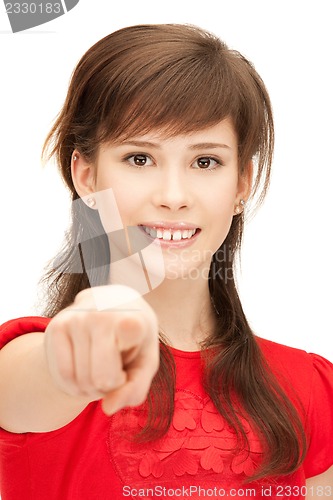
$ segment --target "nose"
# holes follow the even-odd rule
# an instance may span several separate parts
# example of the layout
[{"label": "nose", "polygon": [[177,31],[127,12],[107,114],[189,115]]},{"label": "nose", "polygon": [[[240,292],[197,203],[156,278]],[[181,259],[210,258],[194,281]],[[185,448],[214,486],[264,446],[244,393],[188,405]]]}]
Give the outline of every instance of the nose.
[{"label": "nose", "polygon": [[166,208],[172,211],[177,211],[189,207],[192,202],[192,198],[191,189],[185,172],[173,165],[173,168],[166,168],[161,174],[159,181],[159,185],[155,192],[155,204],[161,207]]}]

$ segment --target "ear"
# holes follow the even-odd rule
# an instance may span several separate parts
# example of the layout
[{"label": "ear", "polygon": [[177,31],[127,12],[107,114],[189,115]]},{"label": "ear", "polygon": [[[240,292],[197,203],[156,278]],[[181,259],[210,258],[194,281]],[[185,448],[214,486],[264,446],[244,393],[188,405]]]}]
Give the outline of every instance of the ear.
[{"label": "ear", "polygon": [[95,174],[94,165],[87,162],[81,154],[76,150],[72,153],[71,166],[71,174],[74,186],[76,191],[81,198],[88,196],[94,193],[95,178]]},{"label": "ear", "polygon": [[253,175],[253,163],[254,162],[250,161],[245,168],[243,173],[239,175],[237,197],[239,200],[242,199],[246,201],[250,196],[252,187]]}]

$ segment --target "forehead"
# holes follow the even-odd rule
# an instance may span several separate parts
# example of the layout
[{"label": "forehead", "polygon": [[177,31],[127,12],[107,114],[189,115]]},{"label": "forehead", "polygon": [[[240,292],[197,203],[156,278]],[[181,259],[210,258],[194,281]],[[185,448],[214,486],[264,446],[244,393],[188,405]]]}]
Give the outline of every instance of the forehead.
[{"label": "forehead", "polygon": [[217,124],[196,130],[184,133],[180,130],[167,127],[154,129],[140,133],[134,131],[115,139],[106,142],[105,146],[128,144],[137,142],[158,145],[165,144],[165,145],[177,143],[190,146],[197,144],[202,145],[215,144],[232,149],[237,148],[237,135],[233,124],[231,118],[226,118]]}]

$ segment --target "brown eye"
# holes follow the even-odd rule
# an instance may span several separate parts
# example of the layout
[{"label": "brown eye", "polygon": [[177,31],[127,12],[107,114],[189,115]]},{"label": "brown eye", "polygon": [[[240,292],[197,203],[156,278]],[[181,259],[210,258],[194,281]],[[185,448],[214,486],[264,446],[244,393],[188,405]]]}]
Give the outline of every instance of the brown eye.
[{"label": "brown eye", "polygon": [[211,159],[209,158],[204,158],[206,157],[198,159],[198,164],[200,167],[201,168],[208,168],[211,164]]},{"label": "brown eye", "polygon": [[147,157],[144,155],[134,155],[133,157],[133,161],[136,166],[145,166],[147,161]]},{"label": "brown eye", "polygon": [[136,167],[138,168],[143,167],[153,166],[154,164],[153,160],[148,155],[139,153],[137,154],[132,154],[125,157],[124,160],[127,163],[131,166]]},{"label": "brown eye", "polygon": [[200,157],[194,162],[194,166],[195,164],[197,168],[204,170],[212,170],[216,168],[220,163],[215,159],[211,157]]}]

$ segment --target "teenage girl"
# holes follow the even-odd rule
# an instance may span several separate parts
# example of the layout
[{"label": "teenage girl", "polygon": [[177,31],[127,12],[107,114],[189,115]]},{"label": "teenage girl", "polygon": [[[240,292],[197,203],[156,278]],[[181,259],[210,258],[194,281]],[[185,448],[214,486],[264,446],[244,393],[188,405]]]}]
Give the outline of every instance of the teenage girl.
[{"label": "teenage girl", "polygon": [[56,157],[61,175],[72,194],[72,221],[63,250],[55,259],[47,275],[47,306],[42,317],[19,318],[5,323],[0,329],[0,478],[2,500],[76,500],[171,497],[186,498],[216,497],[324,498],[333,496],[333,365],[320,356],[262,339],[253,333],[243,311],[234,280],[234,261],[240,248],[246,211],[263,200],[269,183],[274,134],[271,104],[264,84],[251,63],[212,34],[190,25],[144,25],[124,28],[100,40],[82,57],[72,76],[66,101],[47,139],[44,153]]}]

